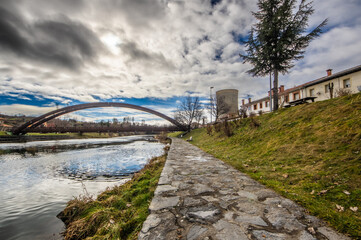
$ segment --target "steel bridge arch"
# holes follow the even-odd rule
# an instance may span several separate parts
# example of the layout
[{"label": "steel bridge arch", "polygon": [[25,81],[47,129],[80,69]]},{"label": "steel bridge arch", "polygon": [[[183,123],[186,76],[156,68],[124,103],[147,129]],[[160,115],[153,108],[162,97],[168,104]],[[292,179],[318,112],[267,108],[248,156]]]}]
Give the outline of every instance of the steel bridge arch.
[{"label": "steel bridge arch", "polygon": [[186,131],[186,127],[175,120],[161,113],[151,109],[135,105],[123,103],[103,102],[99,102],[97,103],[88,103],[75,105],[66,107],[46,113],[27,122],[20,126],[13,129],[13,134],[18,135],[24,133],[26,129],[34,128],[50,120],[60,116],[68,113],[77,111],[91,108],[110,107],[114,107],[129,108],[138,110],[156,115],[172,123],[181,129]]}]

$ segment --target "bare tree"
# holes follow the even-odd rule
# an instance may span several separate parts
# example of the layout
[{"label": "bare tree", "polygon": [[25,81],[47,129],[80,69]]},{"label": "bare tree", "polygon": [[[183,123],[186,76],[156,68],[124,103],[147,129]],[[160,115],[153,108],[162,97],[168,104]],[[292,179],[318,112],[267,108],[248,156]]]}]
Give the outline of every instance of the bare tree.
[{"label": "bare tree", "polygon": [[216,119],[214,120],[217,121],[220,115],[224,114],[229,112],[230,108],[230,107],[225,101],[224,96],[223,96],[219,98],[211,98],[210,103],[207,107],[212,116]]},{"label": "bare tree", "polygon": [[177,110],[174,117],[175,119],[176,120],[182,124],[186,125],[188,128],[189,131],[191,127],[191,126],[194,121],[198,121],[202,118],[203,114],[203,107],[201,103],[200,102],[199,97],[195,97],[187,96],[181,102],[178,106]]},{"label": "bare tree", "polygon": [[[213,116],[216,122],[217,120],[217,115],[218,117],[217,110],[217,106],[215,97],[214,97],[211,95],[209,104],[207,105],[206,106],[206,107],[211,115],[211,119]],[[212,122],[212,119],[211,120]]]},{"label": "bare tree", "polygon": [[222,96],[217,99],[217,112],[218,116],[223,115],[221,114],[226,114],[230,111],[230,107],[225,101],[225,96]]},{"label": "bare tree", "polygon": [[240,107],[239,114],[242,118],[247,118],[247,110],[248,110],[246,106],[243,105]]},{"label": "bare tree", "polygon": [[327,88],[329,89],[330,99],[334,99],[333,98],[334,93],[333,95],[334,89],[334,83],[332,82],[330,83],[328,83]]}]

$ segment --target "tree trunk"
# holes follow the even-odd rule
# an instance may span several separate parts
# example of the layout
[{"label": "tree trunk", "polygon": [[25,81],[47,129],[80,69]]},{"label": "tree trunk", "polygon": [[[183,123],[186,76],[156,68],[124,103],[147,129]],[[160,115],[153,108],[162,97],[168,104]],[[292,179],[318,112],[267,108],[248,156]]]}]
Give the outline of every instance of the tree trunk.
[{"label": "tree trunk", "polygon": [[273,103],[272,102],[272,73],[270,73],[270,80],[269,78],[270,83],[269,81],[270,86],[269,99],[269,107],[271,113],[273,109],[272,108]]},{"label": "tree trunk", "polygon": [[278,110],[279,105],[278,96],[278,70],[274,70],[274,74],[273,91],[273,109],[274,111]]}]

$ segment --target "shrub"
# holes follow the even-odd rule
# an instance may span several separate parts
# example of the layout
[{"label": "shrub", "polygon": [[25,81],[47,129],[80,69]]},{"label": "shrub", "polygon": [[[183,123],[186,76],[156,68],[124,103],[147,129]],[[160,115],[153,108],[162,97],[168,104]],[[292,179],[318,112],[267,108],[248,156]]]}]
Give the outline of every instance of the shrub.
[{"label": "shrub", "polygon": [[337,97],[341,97],[351,95],[351,90],[343,88],[341,88],[336,91],[336,95]]},{"label": "shrub", "polygon": [[260,124],[255,118],[255,114],[253,113],[252,113],[250,115],[250,126],[256,128],[257,128],[261,125]]},{"label": "shrub", "polygon": [[212,134],[212,127],[209,123],[206,128],[207,132],[207,134],[211,136]]},{"label": "shrub", "polygon": [[247,108],[244,108],[242,107],[239,112],[242,119],[243,118],[247,118]]},{"label": "shrub", "polygon": [[221,124],[220,123],[216,123],[214,126],[216,132],[220,132],[221,130]]},{"label": "shrub", "polygon": [[232,127],[228,121],[226,120],[224,120],[224,125],[223,129],[226,136],[229,137],[233,135],[233,132]]},{"label": "shrub", "polygon": [[165,143],[166,143],[166,142],[168,138],[167,133],[163,132],[160,133],[160,134],[156,136],[156,140],[157,138],[160,142]]}]

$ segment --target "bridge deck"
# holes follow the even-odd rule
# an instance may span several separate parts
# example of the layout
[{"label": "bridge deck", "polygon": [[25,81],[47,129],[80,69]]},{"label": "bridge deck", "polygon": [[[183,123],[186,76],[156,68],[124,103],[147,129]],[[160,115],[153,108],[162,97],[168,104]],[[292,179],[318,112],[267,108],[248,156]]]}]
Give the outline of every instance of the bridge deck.
[{"label": "bridge deck", "polygon": [[232,167],[204,152],[198,148],[180,139],[173,139],[170,151],[153,199],[150,205],[150,214],[144,224],[138,239],[219,239],[223,240],[264,239],[301,239],[305,240],[320,239],[349,239],[326,226],[317,218],[307,215],[303,209],[293,202],[280,196]]}]

